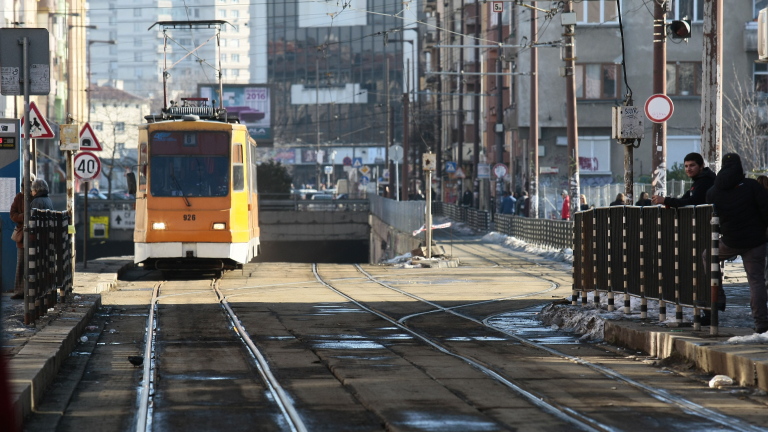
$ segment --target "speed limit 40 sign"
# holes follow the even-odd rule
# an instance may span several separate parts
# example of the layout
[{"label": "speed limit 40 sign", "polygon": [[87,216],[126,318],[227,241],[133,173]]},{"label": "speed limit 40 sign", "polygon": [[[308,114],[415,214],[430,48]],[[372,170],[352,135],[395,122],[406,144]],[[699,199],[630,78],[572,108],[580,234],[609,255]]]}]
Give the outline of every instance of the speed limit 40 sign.
[{"label": "speed limit 40 sign", "polygon": [[79,152],[74,159],[74,173],[77,178],[82,181],[90,181],[97,178],[100,174],[101,168],[101,164],[99,158],[91,152]]}]

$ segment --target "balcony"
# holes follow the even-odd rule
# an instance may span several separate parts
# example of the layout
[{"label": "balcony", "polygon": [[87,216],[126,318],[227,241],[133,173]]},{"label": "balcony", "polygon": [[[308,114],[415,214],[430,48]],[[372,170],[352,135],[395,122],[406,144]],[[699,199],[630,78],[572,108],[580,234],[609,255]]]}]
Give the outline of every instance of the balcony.
[{"label": "balcony", "polygon": [[423,0],[423,12],[427,13],[431,12],[435,12],[437,8],[437,0]]},{"label": "balcony", "polygon": [[756,52],[757,50],[758,41],[757,37],[758,33],[758,29],[757,22],[746,22],[744,29],[743,37],[744,43],[744,52]]}]

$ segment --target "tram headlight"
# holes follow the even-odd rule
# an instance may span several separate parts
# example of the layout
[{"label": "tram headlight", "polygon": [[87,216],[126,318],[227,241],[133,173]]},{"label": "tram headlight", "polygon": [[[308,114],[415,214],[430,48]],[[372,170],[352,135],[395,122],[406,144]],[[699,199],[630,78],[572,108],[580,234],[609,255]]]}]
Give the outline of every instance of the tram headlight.
[{"label": "tram headlight", "polygon": [[156,222],[152,224],[153,231],[154,230],[165,230],[166,228],[166,226],[164,222]]},{"label": "tram headlight", "polygon": [[213,225],[213,229],[216,230],[222,230],[226,229],[226,223],[214,223]]}]

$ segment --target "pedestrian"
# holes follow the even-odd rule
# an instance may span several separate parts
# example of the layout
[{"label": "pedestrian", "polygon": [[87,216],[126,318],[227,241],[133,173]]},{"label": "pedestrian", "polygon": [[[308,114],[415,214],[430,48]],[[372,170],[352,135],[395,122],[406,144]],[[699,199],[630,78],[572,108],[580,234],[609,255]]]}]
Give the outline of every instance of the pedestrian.
[{"label": "pedestrian", "polygon": [[569,220],[570,216],[570,202],[568,194],[566,190],[562,190],[561,192],[561,196],[563,199],[563,201],[561,213],[561,219],[564,220]]},{"label": "pedestrian", "polygon": [[610,203],[610,206],[624,206],[625,204],[625,196],[623,193],[619,193],[618,195],[617,193],[616,199],[614,202]]},{"label": "pedestrian", "polygon": [[528,191],[523,191],[521,197],[517,200],[516,207],[516,213],[518,216],[527,217],[528,212],[527,211],[528,195]]},{"label": "pedestrian", "polygon": [[670,207],[682,207],[692,205],[700,205],[705,204],[708,190],[713,186],[715,182],[716,174],[708,167],[704,167],[704,162],[702,156],[698,153],[693,152],[685,156],[684,160],[684,164],[686,175],[694,181],[691,187],[681,198],[676,198],[657,196],[652,196],[652,205],[660,204]]},{"label": "pedestrian", "polygon": [[586,196],[583,194],[581,194],[580,197],[580,211],[585,211],[590,209],[590,206],[588,205]]},{"label": "pedestrian", "polygon": [[509,191],[505,191],[504,196],[501,201],[501,214],[513,214],[516,206],[516,199],[512,197]]},{"label": "pedestrian", "polygon": [[[768,291],[765,284],[766,232],[768,225],[768,191],[755,180],[745,177],[740,158],[737,153],[728,153],[723,157],[722,170],[717,174],[713,187],[707,191],[706,202],[713,205],[719,217],[720,227],[719,259],[723,261],[741,255],[750,288],[750,304],[757,333],[765,333],[768,329]],[[719,310],[725,310],[726,298],[721,282],[717,305]],[[706,249],[703,254],[705,266],[707,254]],[[705,315],[702,325],[710,318]]]},{"label": "pedestrian", "polygon": [[[10,219],[17,224],[15,228],[14,233],[18,232],[22,233],[22,237],[16,241],[17,247],[17,264],[14,288],[14,293],[10,299],[23,299],[24,295],[24,252],[23,235],[24,213],[24,183],[22,182],[21,190],[15,197],[10,210]],[[35,181],[35,175],[30,173],[30,180]]]},{"label": "pedestrian", "polygon": [[30,201],[30,208],[34,209],[49,210],[53,210],[54,208],[51,200],[48,196],[49,190],[47,182],[41,178],[32,182],[31,193],[33,199]]},{"label": "pedestrian", "polygon": [[652,202],[649,196],[648,192],[641,192],[639,200],[637,201],[635,205],[638,206],[651,206]]},{"label": "pedestrian", "polygon": [[463,194],[462,201],[462,205],[471,207],[473,204],[473,194],[470,190],[466,190]]}]

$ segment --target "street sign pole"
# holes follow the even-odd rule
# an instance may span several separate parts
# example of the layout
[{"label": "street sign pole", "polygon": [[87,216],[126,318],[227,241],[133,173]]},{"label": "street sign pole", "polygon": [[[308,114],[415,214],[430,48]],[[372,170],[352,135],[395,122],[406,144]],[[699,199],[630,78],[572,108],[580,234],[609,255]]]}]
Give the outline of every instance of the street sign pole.
[{"label": "street sign pole", "polygon": [[[29,152],[30,142],[30,127],[31,121],[26,121],[24,126],[25,132],[23,159],[23,184],[22,182],[24,197],[24,234],[23,238],[24,254],[24,309],[25,325],[31,324],[36,319],[32,315],[34,312],[34,307],[30,308],[30,303],[35,296],[34,290],[30,291],[29,280],[30,275],[29,270],[29,232],[30,198],[31,189],[30,180],[30,168],[29,164],[30,158]],[[28,65],[28,37],[23,37],[21,41],[22,46],[24,93],[24,113],[25,119],[30,119],[29,85],[30,83]]]}]

